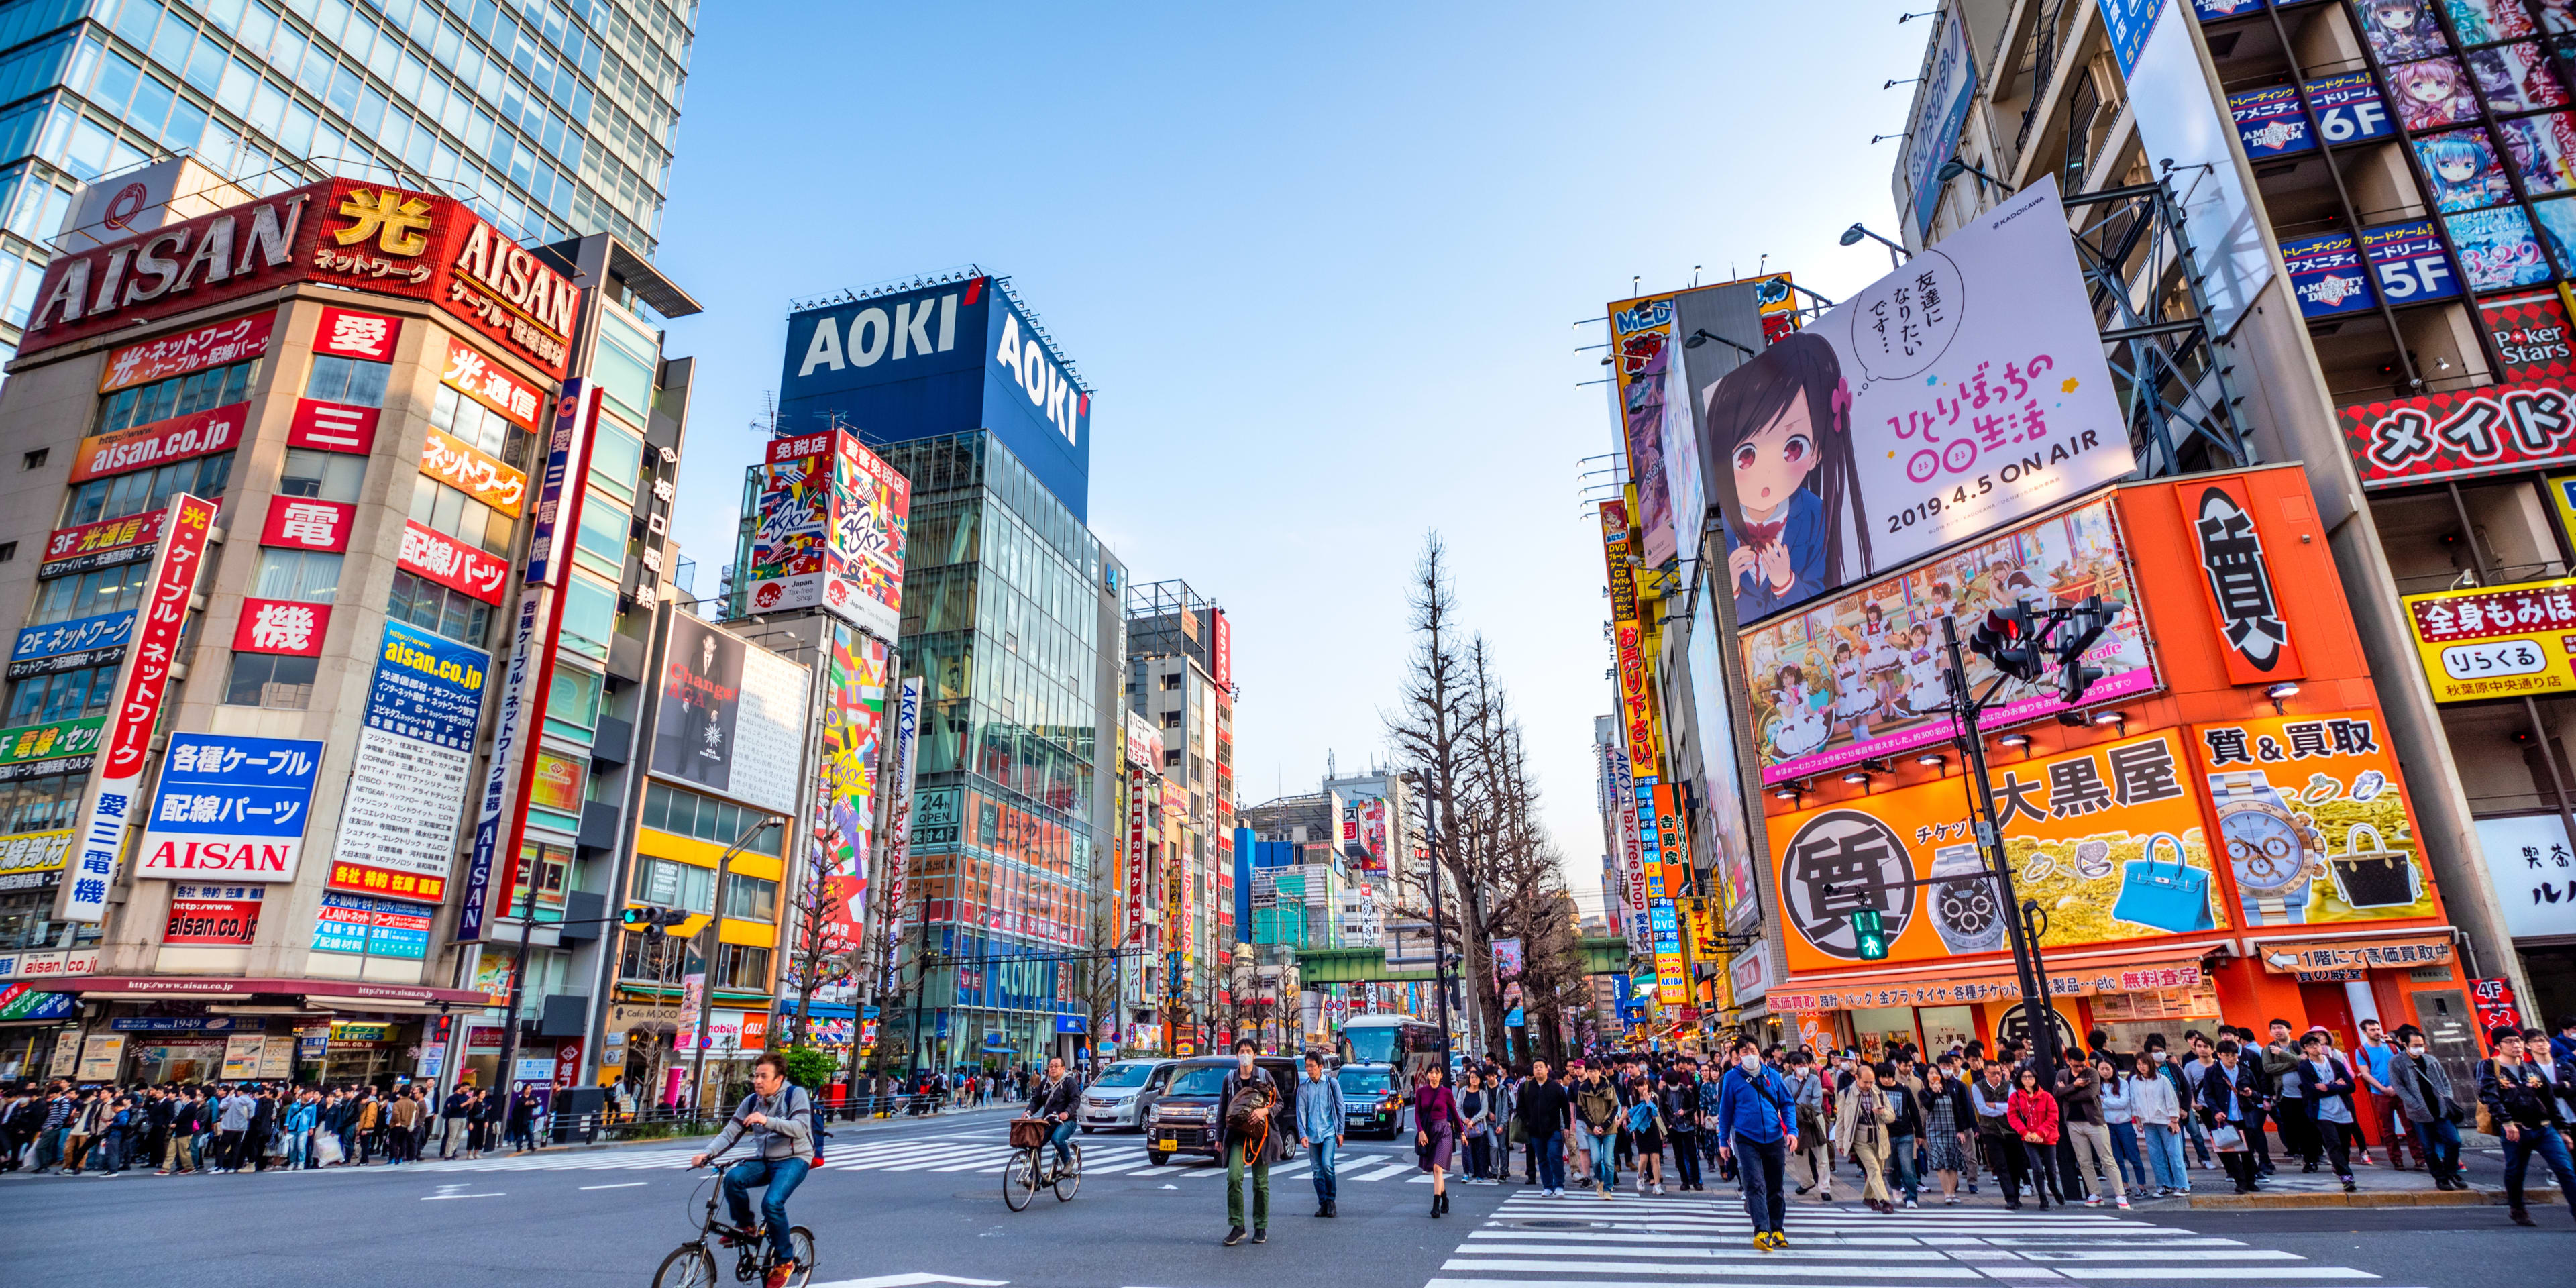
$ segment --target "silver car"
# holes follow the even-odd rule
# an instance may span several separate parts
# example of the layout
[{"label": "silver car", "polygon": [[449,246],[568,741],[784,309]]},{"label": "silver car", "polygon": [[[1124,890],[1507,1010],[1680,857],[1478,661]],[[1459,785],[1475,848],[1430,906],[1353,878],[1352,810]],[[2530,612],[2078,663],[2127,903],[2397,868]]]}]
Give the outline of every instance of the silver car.
[{"label": "silver car", "polygon": [[1084,1133],[1105,1129],[1141,1129],[1148,1120],[1152,1106],[1169,1084],[1171,1069],[1180,1062],[1172,1058],[1119,1060],[1109,1064],[1082,1094],[1078,1120]]}]

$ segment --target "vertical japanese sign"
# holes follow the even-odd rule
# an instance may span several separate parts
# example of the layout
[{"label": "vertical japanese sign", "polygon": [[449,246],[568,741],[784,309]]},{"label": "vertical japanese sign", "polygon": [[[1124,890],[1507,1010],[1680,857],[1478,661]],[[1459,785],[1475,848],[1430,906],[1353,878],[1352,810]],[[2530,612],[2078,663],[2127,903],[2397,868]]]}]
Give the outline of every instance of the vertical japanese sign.
[{"label": "vertical japanese sign", "polygon": [[1621,431],[1635,497],[1633,517],[1641,535],[1640,561],[1648,568],[1658,567],[1675,556],[1674,504],[1667,450],[1674,442],[1672,424],[1690,425],[1687,404],[1670,385],[1682,365],[1673,296],[1663,295],[1613,303],[1610,307],[1610,336]]},{"label": "vertical japanese sign", "polygon": [[171,735],[151,810],[146,818],[135,871],[138,878],[259,882],[293,880],[297,874],[323,742],[185,733]]},{"label": "vertical japanese sign", "polygon": [[151,733],[160,716],[178,639],[185,622],[215,512],[215,503],[183,493],[173,498],[162,530],[167,534],[153,561],[125,660],[120,666],[102,746],[82,802],[72,878],[63,884],[56,913],[65,920],[94,925],[104,921],[108,890],[145,769]]},{"label": "vertical japanese sign", "polygon": [[1613,606],[1614,645],[1622,708],[1621,720],[1631,775],[1640,783],[1651,784],[1659,772],[1660,753],[1653,708],[1652,679],[1645,650],[1627,503],[1610,499],[1600,506],[1608,580]]},{"label": "vertical japanese sign", "polygon": [[1131,763],[1128,770],[1127,830],[1126,847],[1126,943],[1143,944],[1147,922],[1145,893],[1149,887],[1147,836],[1147,809],[1149,788],[1152,781],[1143,765]]},{"label": "vertical japanese sign", "polygon": [[894,742],[886,789],[893,793],[880,879],[887,883],[888,926],[881,942],[897,942],[903,931],[905,885],[912,820],[917,745],[925,683],[921,676],[904,679],[897,692],[893,732]]},{"label": "vertical japanese sign", "polygon": [[2305,672],[2284,621],[2245,483],[2241,477],[2222,477],[2177,488],[2175,495],[2185,522],[2193,533],[2204,578],[2205,599],[2222,640],[2231,683],[2243,685],[2299,679]]}]

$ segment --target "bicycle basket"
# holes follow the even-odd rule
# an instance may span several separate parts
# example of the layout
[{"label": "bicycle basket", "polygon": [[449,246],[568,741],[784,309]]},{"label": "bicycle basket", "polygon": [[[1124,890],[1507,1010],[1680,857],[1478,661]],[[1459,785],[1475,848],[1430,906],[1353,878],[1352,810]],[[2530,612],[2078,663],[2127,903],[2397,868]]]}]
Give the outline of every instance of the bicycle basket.
[{"label": "bicycle basket", "polygon": [[1028,1149],[1038,1147],[1046,1142],[1053,1125],[1043,1118],[1015,1118],[1010,1124],[1009,1137],[1012,1149]]}]

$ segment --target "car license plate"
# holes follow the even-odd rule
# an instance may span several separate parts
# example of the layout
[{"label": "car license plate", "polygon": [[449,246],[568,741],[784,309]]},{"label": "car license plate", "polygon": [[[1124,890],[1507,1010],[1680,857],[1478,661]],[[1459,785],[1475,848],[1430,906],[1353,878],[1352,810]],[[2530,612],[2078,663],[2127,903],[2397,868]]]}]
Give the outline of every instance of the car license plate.
[{"label": "car license plate", "polygon": [[1160,1139],[1160,1146],[1167,1151],[1177,1147],[1177,1137],[1173,1136],[1165,1136]]}]

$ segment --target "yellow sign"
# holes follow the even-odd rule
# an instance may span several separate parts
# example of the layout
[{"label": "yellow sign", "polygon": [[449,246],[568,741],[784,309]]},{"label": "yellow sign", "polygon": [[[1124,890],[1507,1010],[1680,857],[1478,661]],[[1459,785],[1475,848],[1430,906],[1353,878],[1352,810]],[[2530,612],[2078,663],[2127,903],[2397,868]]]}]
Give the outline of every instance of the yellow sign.
[{"label": "yellow sign", "polygon": [[2550,476],[2546,481],[2546,490],[2552,499],[2559,517],[2562,530],[2571,542],[2576,542],[2576,475]]},{"label": "yellow sign", "polygon": [[2402,601],[2436,702],[2469,702],[2504,697],[2537,696],[2576,691],[2576,579],[2561,579],[2406,596]]},{"label": "yellow sign", "polygon": [[72,832],[68,830],[0,835],[0,876],[63,870]]}]

